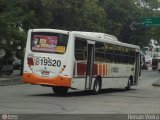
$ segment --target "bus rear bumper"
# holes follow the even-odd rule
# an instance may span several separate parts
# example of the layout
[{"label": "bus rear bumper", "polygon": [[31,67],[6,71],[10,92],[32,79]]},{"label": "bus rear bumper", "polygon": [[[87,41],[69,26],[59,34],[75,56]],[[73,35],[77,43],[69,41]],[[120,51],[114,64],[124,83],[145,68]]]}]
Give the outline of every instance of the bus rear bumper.
[{"label": "bus rear bumper", "polygon": [[71,78],[67,77],[59,76],[57,76],[53,78],[46,78],[40,77],[36,75],[35,75],[32,73],[24,73],[23,76],[23,82],[34,84],[42,85],[53,86],[57,86],[70,87],[71,85]]}]

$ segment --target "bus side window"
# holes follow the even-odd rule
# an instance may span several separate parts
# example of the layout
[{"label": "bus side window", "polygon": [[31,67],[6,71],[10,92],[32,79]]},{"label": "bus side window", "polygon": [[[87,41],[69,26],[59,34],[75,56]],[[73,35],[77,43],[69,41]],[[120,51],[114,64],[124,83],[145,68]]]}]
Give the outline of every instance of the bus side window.
[{"label": "bus side window", "polygon": [[121,63],[121,47],[119,46],[115,46],[114,58],[114,62],[117,63]]},{"label": "bus side window", "polygon": [[113,53],[114,49],[113,45],[111,45],[105,44],[105,61],[108,62],[113,62]]},{"label": "bus side window", "polygon": [[86,60],[87,56],[87,41],[80,38],[75,38],[75,59],[78,60]]},{"label": "bus side window", "polygon": [[122,50],[122,63],[127,64],[128,64],[129,60],[129,55],[128,57],[129,53],[129,52],[127,47],[123,47]]},{"label": "bus side window", "polygon": [[129,64],[134,64],[135,60],[135,49],[131,48],[129,51]]},{"label": "bus side window", "polygon": [[105,53],[104,44],[105,43],[96,42],[95,47],[95,61],[98,62],[104,62]]}]

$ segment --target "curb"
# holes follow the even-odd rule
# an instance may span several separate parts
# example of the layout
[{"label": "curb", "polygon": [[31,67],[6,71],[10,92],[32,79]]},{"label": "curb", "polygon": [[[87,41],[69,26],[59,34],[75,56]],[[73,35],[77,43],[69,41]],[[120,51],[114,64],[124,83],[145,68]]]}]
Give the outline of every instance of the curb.
[{"label": "curb", "polygon": [[151,85],[154,86],[159,86],[160,88],[160,79],[156,81]]},{"label": "curb", "polygon": [[0,78],[0,86],[6,86],[10,85],[23,84],[25,82],[22,81],[22,77],[21,76],[17,77],[13,77],[15,76],[8,78]]}]

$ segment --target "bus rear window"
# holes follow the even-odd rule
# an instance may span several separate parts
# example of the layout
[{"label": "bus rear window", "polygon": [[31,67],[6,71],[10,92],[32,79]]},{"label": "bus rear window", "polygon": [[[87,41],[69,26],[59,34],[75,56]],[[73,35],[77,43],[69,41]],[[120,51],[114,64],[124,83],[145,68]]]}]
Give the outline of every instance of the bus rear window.
[{"label": "bus rear window", "polygon": [[32,32],[31,37],[31,50],[35,52],[43,52],[52,53],[63,54],[65,53],[68,41],[68,35],[64,34],[55,33],[47,32]]}]

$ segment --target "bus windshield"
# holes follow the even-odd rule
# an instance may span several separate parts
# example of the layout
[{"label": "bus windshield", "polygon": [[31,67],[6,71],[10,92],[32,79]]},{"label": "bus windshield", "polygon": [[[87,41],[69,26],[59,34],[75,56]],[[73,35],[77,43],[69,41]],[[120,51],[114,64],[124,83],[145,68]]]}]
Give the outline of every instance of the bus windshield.
[{"label": "bus windshield", "polygon": [[47,32],[32,32],[31,37],[31,50],[34,52],[44,52],[51,53],[64,54],[66,50],[68,41],[68,35],[64,34],[57,33]]}]

